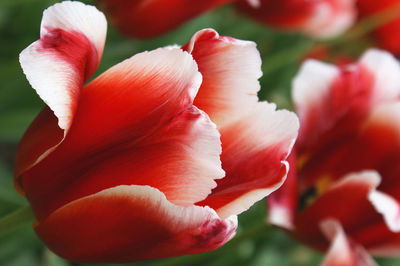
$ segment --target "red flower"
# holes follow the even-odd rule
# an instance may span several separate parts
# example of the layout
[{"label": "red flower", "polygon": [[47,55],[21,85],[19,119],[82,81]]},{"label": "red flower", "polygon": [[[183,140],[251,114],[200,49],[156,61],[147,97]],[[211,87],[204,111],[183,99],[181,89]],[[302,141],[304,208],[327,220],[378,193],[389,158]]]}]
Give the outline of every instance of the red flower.
[{"label": "red flower", "polygon": [[[371,49],[363,55],[359,62],[350,65],[338,67],[310,60],[305,63],[293,83],[293,97],[301,122],[300,133],[295,152],[291,157],[293,167],[283,188],[269,197],[270,221],[291,230],[295,237],[314,248],[327,251],[330,241],[332,246],[326,259],[326,265],[373,265],[372,261],[365,250],[377,256],[400,256],[400,117],[400,65],[389,53]],[[297,171],[295,166],[297,160]]]},{"label": "red flower", "polygon": [[[386,18],[388,21],[382,25],[378,27],[372,32],[372,36],[376,41],[379,46],[391,52],[397,56],[400,55],[400,0],[357,0],[357,7],[359,14],[359,19],[367,18],[378,14],[384,12],[386,13]],[[385,16],[384,16],[379,19],[385,19]]]},{"label": "red flower", "polygon": [[326,37],[330,37],[339,34],[351,26],[356,17],[355,0],[319,0],[315,1],[301,0],[205,0],[198,1],[182,0],[174,0],[170,1],[160,0],[97,0],[100,5],[110,17],[118,29],[128,36],[144,38],[149,37],[154,37],[167,32],[179,26],[185,22],[201,14],[227,3],[236,2],[239,9],[253,18],[267,25],[290,30],[300,31],[311,36]]},{"label": "red flower", "polygon": [[316,0],[312,1],[306,0],[283,0],[279,1],[273,0],[239,0],[238,5],[239,9],[260,22],[264,24],[288,30],[300,31],[310,36],[323,37],[331,37],[340,34],[352,25],[356,17],[356,13],[354,0]]},{"label": "red flower", "polygon": [[[275,110],[275,105],[257,101],[261,60],[254,43],[220,36],[213,30],[200,30],[184,48],[168,47],[138,54],[116,65],[88,83],[84,84],[96,70],[102,55],[106,31],[105,17],[93,7],[76,2],[64,2],[48,8],[43,15],[40,39],[21,52],[20,59],[23,70],[32,86],[47,105],[30,126],[19,145],[16,157],[15,182],[18,189],[30,202],[36,217],[34,229],[49,248],[61,256],[74,261],[89,262],[123,262],[189,254],[215,249],[233,237],[237,224],[235,216],[277,188],[284,180],[287,170],[286,158],[297,135],[298,120],[292,112]],[[215,124],[197,106],[208,112]],[[221,146],[220,136],[223,150],[220,161]]]}]

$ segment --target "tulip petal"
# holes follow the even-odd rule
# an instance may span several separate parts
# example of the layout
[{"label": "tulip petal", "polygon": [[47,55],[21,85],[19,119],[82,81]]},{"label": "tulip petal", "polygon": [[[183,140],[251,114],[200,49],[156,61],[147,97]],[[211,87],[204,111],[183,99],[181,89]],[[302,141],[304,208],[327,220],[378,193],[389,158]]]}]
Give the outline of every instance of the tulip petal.
[{"label": "tulip petal", "polygon": [[290,167],[288,173],[287,177],[284,183],[278,190],[273,193],[267,198],[268,212],[268,219],[267,221],[271,224],[290,230],[294,229],[294,219],[297,208],[298,188],[298,180],[296,172],[296,160],[295,151],[292,151],[288,158],[288,162]]},{"label": "tulip petal", "polygon": [[268,195],[280,187],[285,180],[288,169],[288,165],[286,159],[291,150],[297,135],[299,125],[297,117],[295,114],[285,110],[275,110],[276,105],[264,102],[256,104],[250,113],[243,116],[236,122],[222,128],[221,130],[223,151],[221,156],[222,166],[226,173],[226,177],[217,181],[217,186],[207,198],[208,199],[198,204],[211,206],[222,217],[227,217],[234,214],[238,214],[248,209],[252,204]]},{"label": "tulip petal", "polygon": [[[299,213],[296,217],[295,225],[296,229],[294,233],[296,238],[303,240],[311,246],[315,248],[323,250],[327,248],[327,243],[318,228],[318,223],[328,218],[337,219],[346,231],[347,234],[351,236],[353,231],[358,229],[360,225],[371,222],[377,222],[383,220],[380,216],[374,209],[367,198],[369,194],[376,189],[380,181],[380,175],[373,171],[365,171],[347,175],[333,185],[321,195],[303,211]],[[354,210],[357,210],[357,215],[354,215]],[[352,238],[357,242],[357,238]],[[361,240],[359,243],[363,243]]]},{"label": "tulip petal", "polygon": [[[25,171],[40,161],[53,151],[67,133],[71,125],[77,108],[80,92],[84,82],[94,73],[100,61],[102,54],[105,40],[107,24],[104,15],[95,8],[78,2],[72,2],[66,1],[52,6],[44,11],[41,26],[40,38],[20,53],[20,63],[27,78],[42,100],[51,108],[42,112],[28,130],[20,144],[23,150],[19,149],[16,158],[16,176],[18,177]],[[18,179],[16,180],[17,188],[19,185]],[[47,129],[44,134],[43,128]],[[59,134],[61,129],[63,134]]]},{"label": "tulip petal", "polygon": [[261,58],[254,42],[234,39],[230,37],[219,36],[217,32],[211,29],[205,29],[196,33],[188,43],[181,48],[192,54],[199,67],[199,71],[203,74],[203,82],[194,103],[198,107],[206,112],[219,128],[237,119],[250,110],[258,101],[257,92],[261,89],[258,80],[262,75],[261,68]]},{"label": "tulip petal", "polygon": [[359,146],[368,144],[369,155],[369,159],[362,165],[376,169],[385,177],[382,181],[380,188],[380,190],[389,194],[398,200],[400,200],[399,189],[400,182],[399,178],[400,170],[398,163],[397,163],[400,159],[400,101],[390,102],[380,104],[373,109],[366,120],[359,135]]},{"label": "tulip petal", "polygon": [[[171,202],[183,206],[187,206],[204,199],[217,184],[214,180],[224,176],[219,155],[221,151],[220,136],[215,125],[211,122],[206,114],[192,105],[193,100],[201,83],[201,76],[197,69],[197,65],[190,55],[178,48],[162,48],[149,52],[141,53],[113,67],[88,84],[82,91],[78,110],[72,127],[64,142],[40,164],[26,173],[22,179],[23,187],[32,205],[39,220],[61,206],[75,199],[92,194],[107,188],[119,185],[149,185],[162,191]],[[73,186],[64,186],[73,182]]]},{"label": "tulip petal", "polygon": [[233,1],[234,0],[205,0],[199,1],[177,0],[168,1],[160,0],[97,0],[104,10],[111,18],[115,25],[120,31],[129,36],[143,38],[155,37],[175,28],[187,21],[214,8]]},{"label": "tulip petal", "polygon": [[80,91],[83,84],[95,71],[100,61],[104,45],[107,25],[104,15],[92,6],[86,5],[79,2],[72,2],[66,1],[52,6],[44,11],[41,26],[40,39],[21,52],[20,57],[20,63],[28,79],[32,86],[40,96],[54,112],[58,119],[60,128],[67,130],[70,126],[76,109]]},{"label": "tulip petal", "polygon": [[369,194],[368,198],[371,202],[377,211],[382,214],[385,222],[389,228],[393,232],[400,232],[400,206],[399,202],[389,195],[379,191],[373,191]]},{"label": "tulip petal", "polygon": [[330,219],[328,219],[321,222],[320,226],[322,231],[331,242],[331,245],[323,262],[320,266],[375,266],[377,265],[372,258],[365,249],[361,246],[356,244],[352,240],[348,239],[343,229],[338,221]]},{"label": "tulip petal", "polygon": [[360,60],[360,64],[367,68],[372,74],[373,72],[374,80],[373,88],[374,94],[371,98],[375,103],[379,103],[385,101],[398,100],[400,93],[400,64],[396,58],[388,52],[381,50],[374,49],[370,49],[364,53]]},{"label": "tulip petal", "polygon": [[[299,72],[292,82],[292,94],[293,100],[296,106],[297,112],[302,123],[299,135],[299,141],[315,142],[319,135],[324,131],[326,126],[323,126],[326,122],[327,111],[325,111],[325,100],[329,95],[329,91],[332,83],[340,75],[340,70],[334,66],[314,60],[307,60],[302,66]],[[324,120],[324,124],[320,122]]]},{"label": "tulip petal", "polygon": [[37,233],[50,249],[59,255],[72,261],[90,263],[108,262],[119,263],[197,253],[215,249],[222,245],[233,237],[238,222],[235,215],[223,221],[211,208],[197,206],[183,207],[172,204],[159,190],[148,186],[133,186],[117,186],[74,201],[58,209],[47,218],[34,226]]}]

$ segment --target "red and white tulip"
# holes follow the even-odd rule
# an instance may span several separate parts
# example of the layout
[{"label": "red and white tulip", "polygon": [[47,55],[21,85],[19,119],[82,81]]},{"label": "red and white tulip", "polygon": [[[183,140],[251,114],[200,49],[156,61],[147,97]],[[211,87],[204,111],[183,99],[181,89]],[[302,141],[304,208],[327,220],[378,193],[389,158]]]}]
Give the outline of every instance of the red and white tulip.
[{"label": "red and white tulip", "polygon": [[292,31],[300,31],[310,36],[326,38],[335,36],[343,32],[353,24],[356,18],[357,13],[355,7],[355,0],[318,0],[314,1],[304,0],[283,0],[279,1],[273,0],[240,0],[237,7],[252,18],[266,25]]},{"label": "red and white tulip", "polygon": [[[368,50],[357,63],[338,67],[312,60],[305,62],[293,83],[293,98],[301,123],[299,138],[290,160],[292,168],[282,189],[269,196],[270,222],[292,231],[293,236],[317,250],[326,250],[331,246],[325,265],[372,265],[373,263],[367,252],[379,256],[400,256],[400,117],[400,64],[393,56],[386,52],[377,50]],[[346,261],[341,264],[337,261]]]},{"label": "red and white tulip", "polygon": [[285,110],[275,111],[275,105],[258,101],[259,82],[261,60],[254,43],[220,36],[212,29],[201,30],[183,47],[167,47],[137,54],[112,67],[89,82],[86,82],[96,70],[102,55],[106,33],[106,21],[104,15],[93,7],[77,2],[62,2],[47,9],[43,15],[40,39],[29,46],[20,54],[20,63],[31,85],[47,105],[27,130],[19,145],[16,156],[15,177],[16,188],[29,200],[35,215],[34,229],[47,246],[61,257],[80,262],[109,262],[116,263],[197,253],[218,248],[234,236],[237,225],[237,215],[279,187],[284,180],[288,169],[286,159],[297,135],[298,123],[296,115]]}]

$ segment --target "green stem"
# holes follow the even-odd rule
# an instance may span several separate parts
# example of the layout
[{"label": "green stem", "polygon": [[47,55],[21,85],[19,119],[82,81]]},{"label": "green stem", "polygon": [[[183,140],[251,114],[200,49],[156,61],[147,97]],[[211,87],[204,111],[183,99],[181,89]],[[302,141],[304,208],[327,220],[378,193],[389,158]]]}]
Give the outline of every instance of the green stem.
[{"label": "green stem", "polygon": [[0,219],[0,236],[1,236],[11,231],[16,229],[20,226],[28,222],[32,221],[34,217],[33,214],[32,210],[30,206],[26,206],[13,212],[1,218]]}]

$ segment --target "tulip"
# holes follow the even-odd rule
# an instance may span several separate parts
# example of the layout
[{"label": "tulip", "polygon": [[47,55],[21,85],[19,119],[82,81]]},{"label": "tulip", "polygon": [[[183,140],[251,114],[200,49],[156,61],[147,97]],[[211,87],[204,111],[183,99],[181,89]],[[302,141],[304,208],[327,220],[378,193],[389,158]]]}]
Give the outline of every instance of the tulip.
[{"label": "tulip", "polygon": [[383,0],[379,1],[373,0],[357,0],[358,15],[360,19],[366,18],[377,15],[383,12],[383,16],[379,17],[378,26],[372,31],[371,36],[376,42],[377,45],[382,48],[389,51],[398,57],[400,54],[400,0]]},{"label": "tulip", "polygon": [[29,200],[35,216],[34,229],[41,240],[55,253],[69,260],[88,263],[110,262],[117,263],[198,253],[218,248],[234,236],[237,225],[237,215],[279,187],[285,179],[288,169],[286,159],[297,135],[298,121],[295,114],[284,110],[275,111],[275,105],[258,101],[259,82],[261,60],[254,43],[220,36],[212,29],[200,30],[183,48],[172,46],[138,54],[112,67],[89,82],[101,59],[106,35],[106,21],[104,15],[95,8],[78,2],[61,2],[44,11],[39,39],[20,53],[20,62],[28,81],[47,105],[28,128],[17,149],[15,171],[15,183],[18,191]]},{"label": "tulip", "polygon": [[343,32],[347,29],[354,23],[356,17],[355,0],[319,0],[315,1],[303,0],[283,0],[279,1],[271,0],[240,0],[238,3],[239,10],[244,12],[252,18],[266,25],[288,30],[299,31],[311,36],[324,38],[333,37]]},{"label": "tulip", "polygon": [[400,65],[390,53],[378,50],[368,50],[357,63],[338,67],[313,60],[306,61],[293,82],[293,98],[301,123],[299,137],[289,161],[292,167],[287,181],[282,188],[268,198],[270,222],[287,229],[295,238],[320,251],[328,251],[324,265],[375,265],[369,254],[392,257],[400,255],[400,178]]}]

